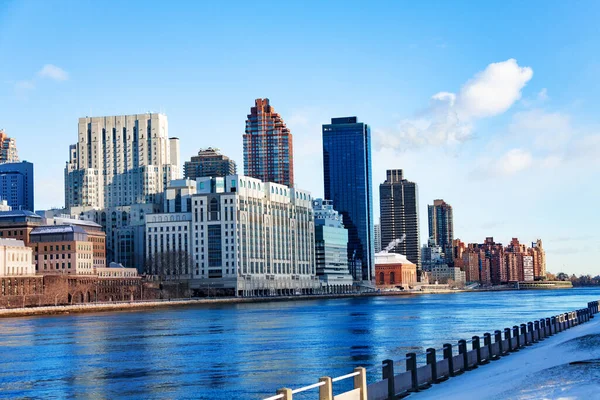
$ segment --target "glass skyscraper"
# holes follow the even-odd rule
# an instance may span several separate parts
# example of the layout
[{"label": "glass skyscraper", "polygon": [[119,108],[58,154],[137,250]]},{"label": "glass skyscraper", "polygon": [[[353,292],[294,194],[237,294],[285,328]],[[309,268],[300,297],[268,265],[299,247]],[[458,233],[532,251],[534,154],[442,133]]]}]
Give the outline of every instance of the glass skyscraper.
[{"label": "glass skyscraper", "polygon": [[34,211],[34,168],[32,163],[24,161],[13,163],[0,163],[0,200],[6,200],[8,204],[14,210],[23,210]]},{"label": "glass skyscraper", "polygon": [[374,275],[374,229],[372,195],[372,172],[370,127],[366,124],[357,122],[357,117],[345,117],[341,118],[332,118],[331,123],[323,125],[323,131],[324,191],[325,197],[333,202],[333,208],[342,214],[344,226],[348,229],[348,255],[351,271],[355,279],[371,281]]},{"label": "glass skyscraper", "polygon": [[452,206],[447,203],[444,200],[439,199],[435,200],[433,205],[428,205],[428,217],[429,237],[432,238],[436,245],[442,247],[447,261],[452,262],[454,258],[453,251],[453,215]]}]

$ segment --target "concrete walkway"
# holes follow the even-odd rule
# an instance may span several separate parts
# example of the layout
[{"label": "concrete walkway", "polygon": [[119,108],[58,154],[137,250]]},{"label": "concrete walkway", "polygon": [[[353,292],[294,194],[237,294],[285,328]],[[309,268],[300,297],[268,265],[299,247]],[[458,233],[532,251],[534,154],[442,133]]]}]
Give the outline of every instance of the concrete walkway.
[{"label": "concrete walkway", "polygon": [[422,392],[416,393],[409,396],[415,400],[428,399],[583,399],[600,399],[600,313],[591,321],[550,337],[539,343],[472,371],[451,379]]}]

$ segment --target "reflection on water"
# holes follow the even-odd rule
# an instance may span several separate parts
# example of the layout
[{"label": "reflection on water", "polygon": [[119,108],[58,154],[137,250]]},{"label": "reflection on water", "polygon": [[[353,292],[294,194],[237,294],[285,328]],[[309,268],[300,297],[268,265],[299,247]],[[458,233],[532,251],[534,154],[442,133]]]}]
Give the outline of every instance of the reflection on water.
[{"label": "reflection on water", "polygon": [[[439,348],[443,344],[535,319],[583,307],[588,301],[600,299],[600,289],[575,289],[555,291],[532,291],[340,299],[247,304],[221,305],[112,313],[72,315],[0,320],[2,362],[0,366],[0,398],[81,398],[138,398],[255,399],[274,394],[279,386],[296,387],[315,382],[320,376],[345,374],[357,366],[371,367],[388,358],[401,360],[407,352],[422,353],[428,347]],[[314,393],[310,392],[300,399],[314,397]],[[369,376],[370,380],[378,379],[379,374]]]}]

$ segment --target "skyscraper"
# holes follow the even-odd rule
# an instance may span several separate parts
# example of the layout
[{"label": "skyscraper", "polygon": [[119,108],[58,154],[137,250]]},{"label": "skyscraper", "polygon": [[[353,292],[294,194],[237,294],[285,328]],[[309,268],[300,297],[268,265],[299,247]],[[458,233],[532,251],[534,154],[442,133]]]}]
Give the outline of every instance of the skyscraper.
[{"label": "skyscraper", "polygon": [[5,163],[0,164],[0,200],[6,200],[9,206],[14,210],[23,210],[34,211],[34,168],[32,163],[24,161],[23,162]]},{"label": "skyscraper", "polygon": [[334,209],[342,214],[344,225],[349,233],[348,254],[352,271],[362,271],[362,274],[356,274],[355,279],[370,281],[374,278],[374,229],[372,195],[371,138],[370,127],[366,124],[357,122],[357,117],[332,118],[331,123],[323,125],[323,142],[324,186],[325,198],[332,200]]},{"label": "skyscraper", "polygon": [[375,253],[378,253],[382,251],[383,247],[382,248],[381,237],[381,225],[379,224],[375,224],[374,227],[374,249]]},{"label": "skyscraper", "polygon": [[348,256],[347,252],[348,242],[348,233],[343,224],[343,217],[335,210],[334,210],[330,200],[317,199],[313,201],[313,206],[315,218],[315,251],[316,273],[319,278],[325,287],[325,293],[342,293],[352,291],[353,279],[348,266]]},{"label": "skyscraper", "polygon": [[210,147],[205,149],[200,149],[197,156],[193,156],[190,161],[185,161],[184,170],[185,178],[195,180],[200,177],[223,177],[236,174],[236,163],[228,157],[220,153],[219,149]]},{"label": "skyscraper", "polygon": [[419,235],[418,200],[418,188],[416,183],[407,180],[403,178],[403,173],[401,169],[398,170],[387,170],[387,178],[385,182],[380,185],[381,236],[382,247],[393,241],[398,239],[402,241],[390,251],[405,255],[409,261],[417,265],[417,270],[421,271],[421,251]]},{"label": "skyscraper", "polygon": [[136,115],[79,118],[78,127],[78,144],[70,146],[70,157],[65,169],[65,202],[71,213],[101,224],[106,230],[107,262],[120,262],[126,267],[142,268],[144,263],[144,214],[160,211],[163,203],[163,193],[168,183],[180,177],[178,139],[168,137],[168,122],[165,114],[148,113]]},{"label": "skyscraper", "polygon": [[0,129],[0,163],[15,163],[19,162],[18,152],[16,145],[16,139],[8,137],[4,130]]},{"label": "skyscraper", "polygon": [[281,117],[270,104],[268,99],[255,99],[255,106],[251,108],[251,112],[247,117],[244,137],[244,175],[259,179],[265,182],[272,182],[282,184],[290,187],[294,187],[293,168],[293,153],[292,134]]},{"label": "skyscraper", "polygon": [[434,205],[428,205],[428,215],[429,237],[433,239],[436,245],[441,247],[448,262],[452,262],[454,258],[453,249],[453,217],[452,206],[440,199],[434,200]]}]

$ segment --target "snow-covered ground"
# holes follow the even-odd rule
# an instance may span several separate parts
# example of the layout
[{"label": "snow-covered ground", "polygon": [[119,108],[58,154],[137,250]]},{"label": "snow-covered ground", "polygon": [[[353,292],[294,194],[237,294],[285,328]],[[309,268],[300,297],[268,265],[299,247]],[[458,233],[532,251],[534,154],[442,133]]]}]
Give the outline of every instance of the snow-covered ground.
[{"label": "snow-covered ground", "polygon": [[475,370],[453,378],[424,391],[410,395],[416,400],[427,399],[582,399],[600,399],[600,313],[590,322],[575,327],[546,339],[539,343],[521,350]]}]

